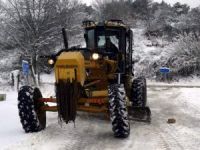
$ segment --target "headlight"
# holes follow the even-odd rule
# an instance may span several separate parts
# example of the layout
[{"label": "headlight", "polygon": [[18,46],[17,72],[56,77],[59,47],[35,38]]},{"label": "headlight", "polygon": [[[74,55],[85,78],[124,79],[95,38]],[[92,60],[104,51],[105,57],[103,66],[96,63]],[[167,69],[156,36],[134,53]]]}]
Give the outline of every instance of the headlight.
[{"label": "headlight", "polygon": [[54,64],[54,60],[53,59],[49,59],[48,62],[48,64],[53,65]]},{"label": "headlight", "polygon": [[97,53],[93,53],[92,56],[93,61],[94,60],[98,60],[100,57],[101,56]]}]

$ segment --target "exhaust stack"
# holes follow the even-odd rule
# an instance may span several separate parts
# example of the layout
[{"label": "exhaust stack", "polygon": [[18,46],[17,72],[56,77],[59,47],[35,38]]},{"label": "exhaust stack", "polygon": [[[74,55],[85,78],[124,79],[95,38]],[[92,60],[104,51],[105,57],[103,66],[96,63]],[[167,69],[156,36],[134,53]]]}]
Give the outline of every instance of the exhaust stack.
[{"label": "exhaust stack", "polygon": [[62,28],[62,32],[63,36],[64,44],[66,51],[68,48],[68,41],[67,34],[65,28]]}]

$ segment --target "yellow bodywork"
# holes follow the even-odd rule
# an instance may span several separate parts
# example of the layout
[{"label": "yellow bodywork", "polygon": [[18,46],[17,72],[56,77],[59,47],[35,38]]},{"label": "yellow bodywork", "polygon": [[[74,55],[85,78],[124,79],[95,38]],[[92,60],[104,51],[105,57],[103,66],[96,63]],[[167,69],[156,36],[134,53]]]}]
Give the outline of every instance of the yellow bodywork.
[{"label": "yellow bodywork", "polygon": [[55,66],[55,72],[56,82],[58,83],[59,80],[65,80],[63,81],[70,80],[71,83],[72,81],[73,80],[78,80],[76,81],[82,84],[80,85],[83,85],[85,80],[85,64],[83,55],[79,52],[62,52],[57,58],[57,60]]},{"label": "yellow bodywork", "polygon": [[85,88],[85,93],[88,97],[79,97],[77,101],[78,103],[77,109],[81,111],[98,112],[107,112],[108,94],[108,80],[114,78],[114,72],[116,72],[117,66],[117,62],[113,60],[105,59],[96,60],[90,59],[85,60],[84,57],[81,52],[62,52],[57,58],[57,60],[54,66],[55,71],[56,83],[58,83],[61,81],[67,82],[68,81],[72,82],[74,80],[81,84],[82,87]]}]

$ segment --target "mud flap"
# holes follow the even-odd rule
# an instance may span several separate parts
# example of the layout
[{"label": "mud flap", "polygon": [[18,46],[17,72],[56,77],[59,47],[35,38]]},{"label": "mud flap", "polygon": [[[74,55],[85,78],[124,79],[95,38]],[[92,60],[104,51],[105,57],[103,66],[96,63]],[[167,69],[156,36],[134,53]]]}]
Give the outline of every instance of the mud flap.
[{"label": "mud flap", "polygon": [[151,121],[151,111],[149,107],[129,107],[128,110],[129,116],[129,120],[144,122],[150,123]]}]

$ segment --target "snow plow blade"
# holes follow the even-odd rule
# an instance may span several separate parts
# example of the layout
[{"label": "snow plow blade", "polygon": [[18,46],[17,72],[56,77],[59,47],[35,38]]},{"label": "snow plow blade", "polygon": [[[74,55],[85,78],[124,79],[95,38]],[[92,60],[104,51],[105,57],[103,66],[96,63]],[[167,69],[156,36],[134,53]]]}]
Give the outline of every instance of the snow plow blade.
[{"label": "snow plow blade", "polygon": [[149,107],[129,107],[128,110],[129,115],[129,119],[134,121],[145,122],[150,123],[151,121],[151,111]]}]

